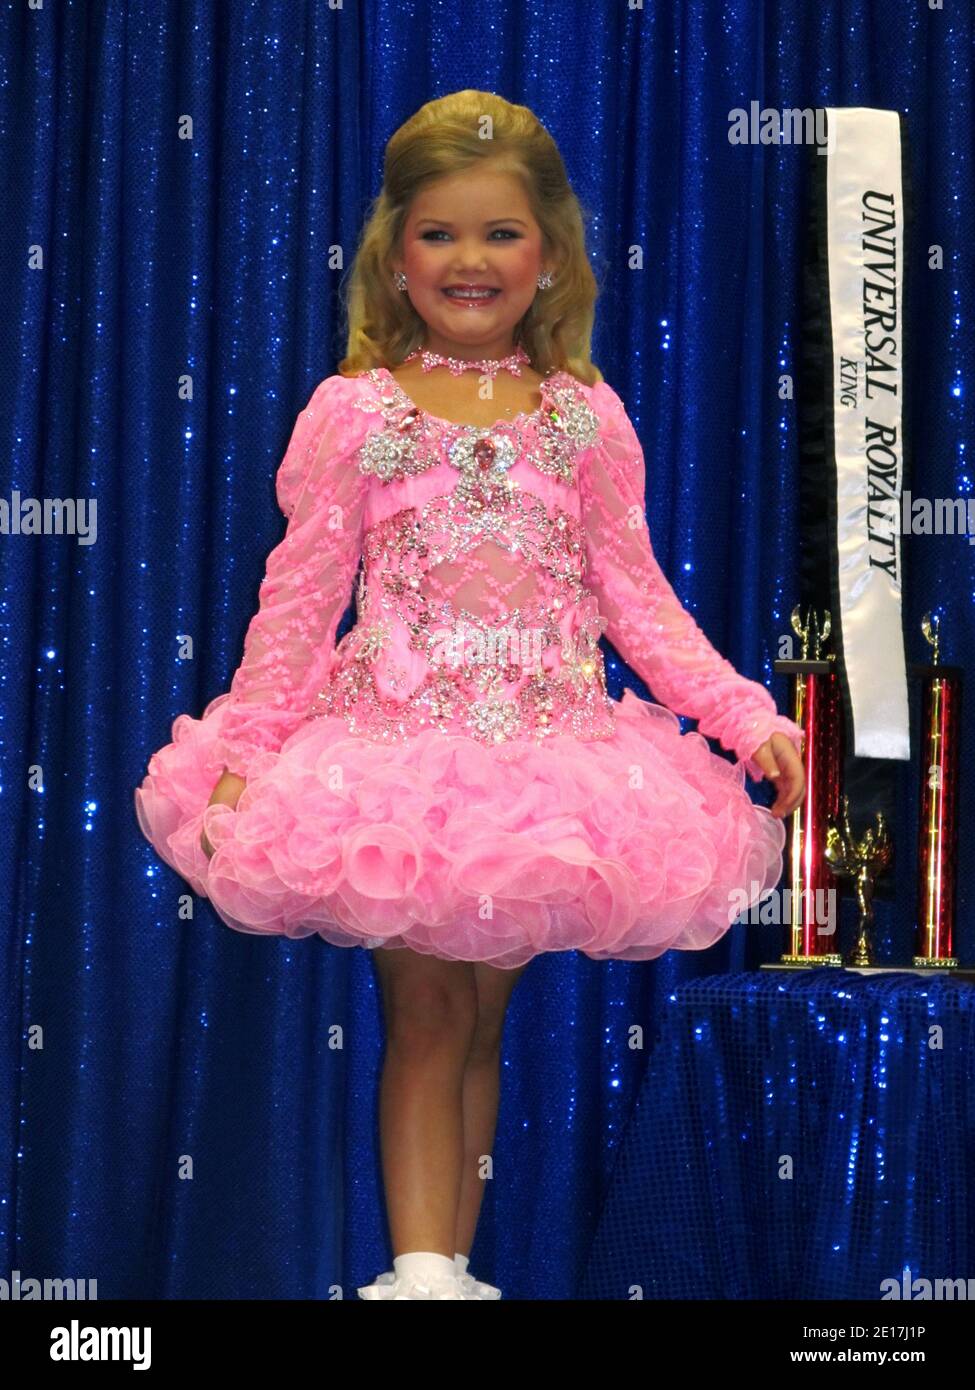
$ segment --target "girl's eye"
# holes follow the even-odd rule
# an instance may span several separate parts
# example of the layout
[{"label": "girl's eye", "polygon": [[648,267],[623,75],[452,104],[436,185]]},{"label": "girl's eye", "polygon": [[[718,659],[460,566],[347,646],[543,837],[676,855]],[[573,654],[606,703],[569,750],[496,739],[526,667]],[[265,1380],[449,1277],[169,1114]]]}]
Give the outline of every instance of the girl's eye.
[{"label": "girl's eye", "polygon": [[[492,237],[499,233],[502,238],[518,239],[521,235],[512,229],[498,228],[494,228],[491,234]],[[448,236],[444,229],[430,229],[421,235],[421,239],[430,239],[431,237]]]}]

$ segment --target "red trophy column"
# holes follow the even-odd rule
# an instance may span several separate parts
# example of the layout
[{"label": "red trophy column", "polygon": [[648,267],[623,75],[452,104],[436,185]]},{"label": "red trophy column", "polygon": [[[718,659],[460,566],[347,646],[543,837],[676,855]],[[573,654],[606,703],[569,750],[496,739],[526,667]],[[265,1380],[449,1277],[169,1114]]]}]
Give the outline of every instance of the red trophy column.
[{"label": "red trophy column", "polygon": [[959,757],[961,718],[961,669],[939,664],[938,620],[926,613],[921,627],[932,648],[932,665],[920,669],[923,675],[918,860],[918,893],[914,965],[941,968],[958,966],[954,945]]},{"label": "red trophy column", "polygon": [[[789,819],[786,855],[790,884],[790,937],[787,950],[780,958],[783,965],[842,965],[838,947],[838,891],[836,879],[825,858],[827,824],[829,817],[838,815],[840,807],[844,741],[844,724],[841,691],[832,653],[824,657],[821,652],[830,631],[830,612],[825,612],[821,634],[815,613],[811,613],[804,627],[797,607],[790,616],[793,629],[803,640],[801,659],[775,661],[775,671],[791,675],[791,718],[804,729],[805,797]],[[832,904],[832,911],[819,911],[826,904]]]}]

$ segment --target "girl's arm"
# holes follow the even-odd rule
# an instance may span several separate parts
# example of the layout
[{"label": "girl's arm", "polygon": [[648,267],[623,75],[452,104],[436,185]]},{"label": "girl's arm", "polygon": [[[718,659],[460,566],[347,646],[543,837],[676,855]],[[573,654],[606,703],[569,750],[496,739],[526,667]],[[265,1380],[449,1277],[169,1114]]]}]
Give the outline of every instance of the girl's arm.
[{"label": "girl's arm", "polygon": [[751,755],[775,732],[786,734],[801,753],[802,729],[790,719],[778,713],[772,697],[762,684],[745,678],[713,648],[689,612],[681,604],[655,559],[645,515],[645,464],[641,444],[618,396],[604,381],[592,387],[592,400],[601,422],[600,437],[580,463],[580,483],[587,556],[587,585],[596,596],[606,621],[605,634],[626,662],[673,712],[697,719],[699,732],[717,739],[743,763],[751,777],[759,781],[765,773]]},{"label": "girl's arm", "polygon": [[259,608],[247,628],[242,661],[233,677],[214,751],[229,771],[245,778],[254,756],[265,750],[276,751],[301,722],[333,662],[335,630],[351,596],[351,588],[361,551],[366,481],[352,457],[366,422],[362,412],[347,409],[348,380],[333,375],[319,384],[305,409],[299,415],[276,479],[276,495],[289,526],[283,539],[269,554],[259,596]]}]

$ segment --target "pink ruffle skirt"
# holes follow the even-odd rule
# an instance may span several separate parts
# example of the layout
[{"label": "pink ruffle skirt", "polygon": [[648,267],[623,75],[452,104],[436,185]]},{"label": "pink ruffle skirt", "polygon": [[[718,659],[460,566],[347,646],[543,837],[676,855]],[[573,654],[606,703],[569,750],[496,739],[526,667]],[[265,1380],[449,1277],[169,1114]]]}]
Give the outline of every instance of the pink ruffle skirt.
[{"label": "pink ruffle skirt", "polygon": [[[719,940],[739,914],[779,883],[785,824],[749,799],[743,767],[715,754],[698,732],[682,734],[675,714],[626,690],[616,707],[617,729],[610,739],[585,741],[558,734],[543,743],[514,740],[489,747],[461,734],[427,731],[401,744],[383,744],[350,734],[343,720],[333,717],[308,719],[277,751],[258,755],[236,808],[206,805],[223,768],[213,752],[228,695],[217,696],[198,720],[184,713],[172,724],[173,741],[154,754],[134,799],[140,827],[161,858],[210,901],[224,923],[241,932],[302,937],[316,933],[334,946],[407,947],[436,957],[514,968],[543,952],[577,950],[595,959],[650,960],[671,949],[701,950]],[[204,828],[215,852],[209,860],[200,843]]]}]

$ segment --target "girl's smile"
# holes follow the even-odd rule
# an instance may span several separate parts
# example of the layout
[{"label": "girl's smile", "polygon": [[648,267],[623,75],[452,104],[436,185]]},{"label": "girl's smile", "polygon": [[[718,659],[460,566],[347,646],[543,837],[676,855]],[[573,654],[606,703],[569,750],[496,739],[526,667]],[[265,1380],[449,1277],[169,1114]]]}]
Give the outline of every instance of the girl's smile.
[{"label": "girl's smile", "polygon": [[496,288],[473,286],[448,286],[441,292],[447,297],[449,301],[469,309],[480,309],[493,302],[502,291]]}]

